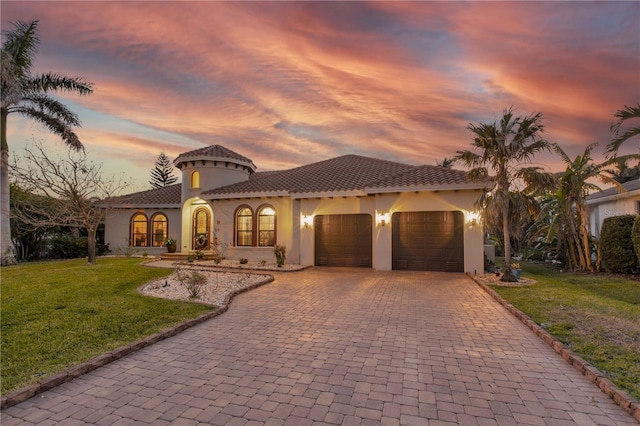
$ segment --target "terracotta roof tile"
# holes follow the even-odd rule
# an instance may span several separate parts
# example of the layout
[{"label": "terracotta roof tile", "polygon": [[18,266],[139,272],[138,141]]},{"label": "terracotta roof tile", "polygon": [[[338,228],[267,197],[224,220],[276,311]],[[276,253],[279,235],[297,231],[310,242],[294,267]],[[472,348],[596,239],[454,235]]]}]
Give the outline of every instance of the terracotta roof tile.
[{"label": "terracotta roof tile", "polygon": [[253,163],[252,160],[233,151],[221,145],[212,145],[180,154],[173,162],[176,166],[185,161],[190,161],[194,158],[201,158],[226,159],[236,161],[250,165],[255,172],[256,167]]},{"label": "terracotta roof tile", "polygon": [[179,208],[181,204],[181,183],[177,183],[172,185],[160,188],[143,191],[113,198],[109,200],[104,200],[105,204],[121,207],[130,207],[128,206],[139,207],[157,205],[169,206],[174,205]]},{"label": "terracotta roof tile", "polygon": [[369,188],[375,189],[408,187],[426,187],[439,186],[462,185],[481,186],[481,183],[470,179],[465,171],[451,169],[439,166],[422,165],[413,167],[411,170],[389,177],[383,178],[366,186]]}]

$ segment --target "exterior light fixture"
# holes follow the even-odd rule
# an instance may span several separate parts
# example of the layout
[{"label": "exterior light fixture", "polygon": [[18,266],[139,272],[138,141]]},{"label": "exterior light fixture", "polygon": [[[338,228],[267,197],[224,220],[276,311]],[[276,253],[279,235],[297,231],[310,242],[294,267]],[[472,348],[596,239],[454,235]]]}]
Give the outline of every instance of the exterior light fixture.
[{"label": "exterior light fixture", "polygon": [[312,227],[313,221],[313,216],[303,215],[302,214],[301,221],[302,223],[304,228],[308,228]]},{"label": "exterior light fixture", "polygon": [[382,226],[386,226],[389,222],[389,213],[386,213],[376,212],[376,221],[378,225]]},{"label": "exterior light fixture", "polygon": [[468,211],[470,212],[466,212],[466,222],[473,226],[477,225],[479,222],[480,217],[480,213],[476,211]]}]

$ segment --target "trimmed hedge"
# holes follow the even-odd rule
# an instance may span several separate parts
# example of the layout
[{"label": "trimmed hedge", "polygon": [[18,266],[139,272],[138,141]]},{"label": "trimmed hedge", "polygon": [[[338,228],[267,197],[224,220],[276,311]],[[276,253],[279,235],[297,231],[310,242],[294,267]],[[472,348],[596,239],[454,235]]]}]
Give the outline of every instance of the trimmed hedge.
[{"label": "trimmed hedge", "polygon": [[632,235],[631,235],[634,248],[639,263],[640,265],[640,215],[635,215],[634,223],[632,229]]},{"label": "trimmed hedge", "polygon": [[608,272],[628,273],[632,273],[638,270],[639,263],[632,238],[632,230],[636,219],[636,215],[625,215],[606,218],[603,222],[600,237],[600,245],[603,265]]}]

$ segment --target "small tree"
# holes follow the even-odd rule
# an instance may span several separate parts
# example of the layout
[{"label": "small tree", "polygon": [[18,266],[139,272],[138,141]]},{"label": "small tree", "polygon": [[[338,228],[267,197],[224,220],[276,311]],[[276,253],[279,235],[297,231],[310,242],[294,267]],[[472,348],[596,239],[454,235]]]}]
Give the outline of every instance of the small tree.
[{"label": "small tree", "polygon": [[154,169],[151,170],[151,179],[149,182],[154,189],[164,187],[172,184],[176,182],[178,178],[173,175],[173,168],[169,159],[164,152],[161,152],[156,160]]},{"label": "small tree", "polygon": [[121,178],[104,179],[101,172],[101,165],[87,161],[85,150],[76,151],[72,148],[68,148],[66,157],[55,158],[46,153],[41,143],[35,143],[35,149],[25,148],[25,158],[11,166],[11,171],[21,187],[34,194],[42,196],[41,200],[46,200],[46,202],[33,203],[14,213],[24,222],[42,226],[64,226],[74,229],[85,229],[87,233],[88,247],[88,262],[95,265],[96,249],[96,236],[98,227],[104,218],[105,208],[98,204],[99,200],[117,195],[127,184]]}]

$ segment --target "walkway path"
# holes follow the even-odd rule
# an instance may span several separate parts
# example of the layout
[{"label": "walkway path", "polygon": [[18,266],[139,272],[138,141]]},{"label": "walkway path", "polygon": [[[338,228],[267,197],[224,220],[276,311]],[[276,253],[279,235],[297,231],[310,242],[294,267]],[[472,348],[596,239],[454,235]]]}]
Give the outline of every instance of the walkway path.
[{"label": "walkway path", "polygon": [[358,269],[314,268],[299,273],[277,273],[275,282],[236,297],[227,313],[132,354],[2,412],[2,426],[17,424],[129,424],[310,425],[314,424],[367,425],[637,425],[637,422],[498,304],[464,274],[404,272],[379,272]]}]

